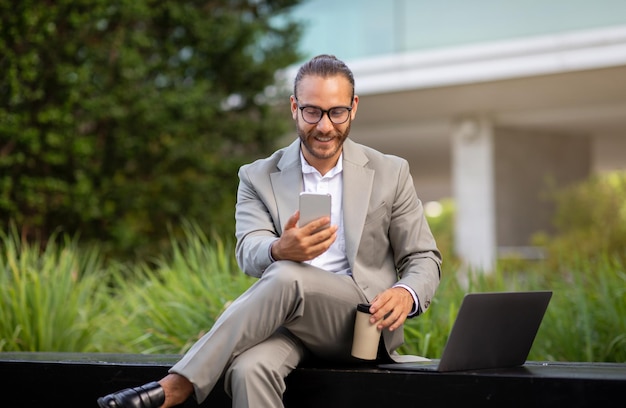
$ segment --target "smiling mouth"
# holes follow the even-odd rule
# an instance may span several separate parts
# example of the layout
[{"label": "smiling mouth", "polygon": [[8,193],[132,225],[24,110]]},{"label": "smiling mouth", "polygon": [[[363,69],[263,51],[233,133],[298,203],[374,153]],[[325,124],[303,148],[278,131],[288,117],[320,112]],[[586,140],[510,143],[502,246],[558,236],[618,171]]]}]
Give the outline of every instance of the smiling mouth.
[{"label": "smiling mouth", "polygon": [[320,142],[329,142],[334,138],[332,137],[325,137],[315,136],[314,139]]}]

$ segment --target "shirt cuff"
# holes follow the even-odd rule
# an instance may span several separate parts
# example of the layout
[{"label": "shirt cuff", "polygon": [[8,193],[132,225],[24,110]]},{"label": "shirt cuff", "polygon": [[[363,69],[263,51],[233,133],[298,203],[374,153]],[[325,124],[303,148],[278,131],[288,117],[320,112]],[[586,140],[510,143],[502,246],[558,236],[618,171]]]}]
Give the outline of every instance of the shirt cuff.
[{"label": "shirt cuff", "polygon": [[419,310],[419,301],[417,296],[414,290],[408,286],[404,284],[397,284],[392,287],[400,287],[406,289],[411,295],[413,299],[414,304],[413,308],[409,314],[408,313],[408,317],[413,317],[417,315]]},{"label": "shirt cuff", "polygon": [[270,263],[274,263],[275,261],[275,260],[272,255],[272,248],[276,240],[275,240],[269,245],[268,250],[268,254],[270,261]]}]

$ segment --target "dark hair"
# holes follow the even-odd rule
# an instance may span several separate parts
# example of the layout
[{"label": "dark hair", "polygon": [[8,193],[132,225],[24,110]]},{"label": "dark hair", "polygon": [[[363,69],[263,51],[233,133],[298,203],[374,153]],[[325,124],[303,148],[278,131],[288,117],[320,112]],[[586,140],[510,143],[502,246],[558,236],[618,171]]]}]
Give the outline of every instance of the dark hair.
[{"label": "dark hair", "polygon": [[308,75],[315,76],[319,76],[323,78],[327,78],[331,76],[340,75],[344,76],[349,81],[352,86],[352,100],[354,97],[354,78],[352,72],[344,62],[338,59],[334,55],[322,54],[312,58],[301,66],[296,75],[294,83],[294,95],[297,99],[297,86],[304,77]]}]

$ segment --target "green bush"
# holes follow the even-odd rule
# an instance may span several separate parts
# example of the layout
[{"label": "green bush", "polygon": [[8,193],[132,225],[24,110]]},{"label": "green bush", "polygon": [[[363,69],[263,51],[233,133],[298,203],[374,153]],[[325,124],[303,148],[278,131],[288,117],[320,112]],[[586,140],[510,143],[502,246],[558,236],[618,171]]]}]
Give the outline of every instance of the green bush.
[{"label": "green bush", "polygon": [[[534,239],[535,244],[542,245],[547,249],[549,257],[555,260],[561,261],[561,254],[569,254],[590,259],[606,253],[613,254],[626,261],[626,192],[626,171],[599,174],[571,187],[556,191],[553,195],[556,206],[556,214],[554,221],[557,232],[553,238],[539,233]],[[557,270],[559,265],[554,265]]]},{"label": "green bush", "polygon": [[[439,249],[445,258],[445,268],[449,270],[456,269],[459,265],[459,261],[454,252],[454,239],[455,217],[455,205],[453,199],[441,199],[436,205],[438,209],[434,214],[429,212],[427,208],[426,215],[431,231],[436,240]],[[427,207],[431,203],[426,203],[425,206]]]}]

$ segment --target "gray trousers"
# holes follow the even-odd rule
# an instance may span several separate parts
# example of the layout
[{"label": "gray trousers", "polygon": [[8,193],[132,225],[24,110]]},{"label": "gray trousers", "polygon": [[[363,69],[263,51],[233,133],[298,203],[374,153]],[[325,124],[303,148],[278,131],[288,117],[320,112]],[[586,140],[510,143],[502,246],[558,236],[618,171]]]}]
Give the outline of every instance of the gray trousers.
[{"label": "gray trousers", "polygon": [[169,372],[181,374],[193,383],[197,401],[202,402],[209,394],[222,375],[224,375],[227,393],[232,396],[234,407],[280,407],[285,389],[285,378],[300,362],[309,351],[318,357],[342,361],[354,361],[350,354],[351,350],[356,305],[368,301],[350,276],[338,275],[305,264],[288,261],[278,261],[269,266],[261,278],[229,306],[219,318],[209,332],[196,342],[193,346]]}]

